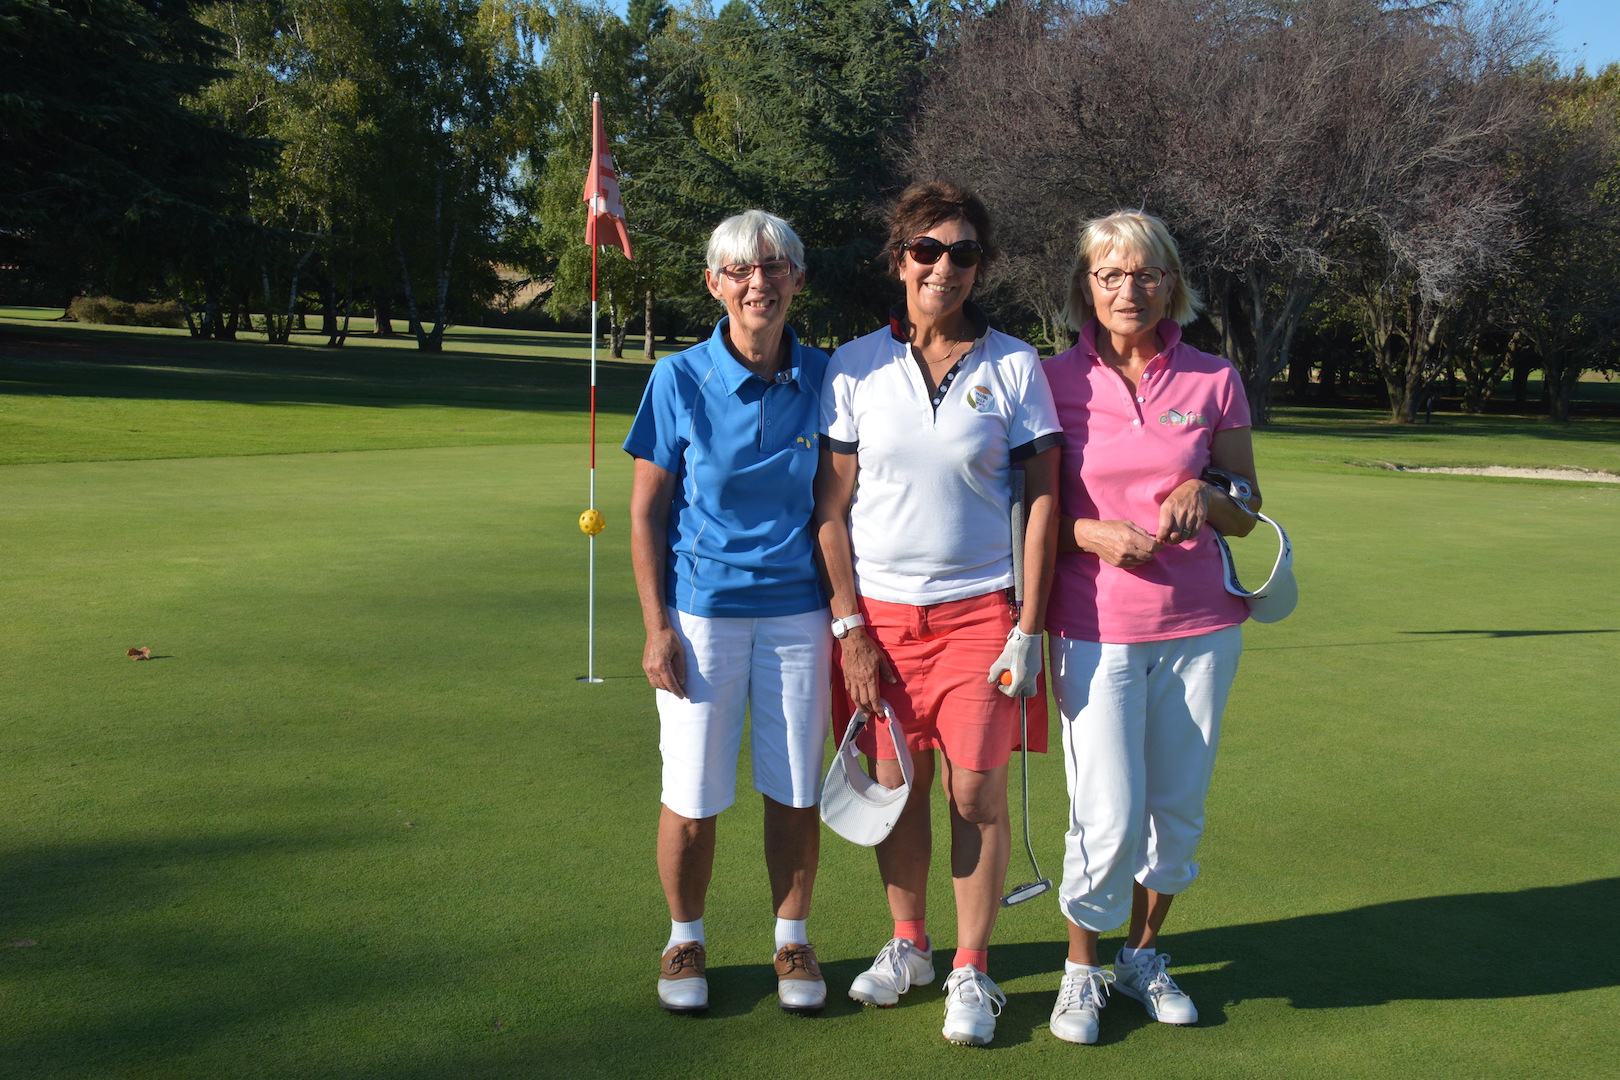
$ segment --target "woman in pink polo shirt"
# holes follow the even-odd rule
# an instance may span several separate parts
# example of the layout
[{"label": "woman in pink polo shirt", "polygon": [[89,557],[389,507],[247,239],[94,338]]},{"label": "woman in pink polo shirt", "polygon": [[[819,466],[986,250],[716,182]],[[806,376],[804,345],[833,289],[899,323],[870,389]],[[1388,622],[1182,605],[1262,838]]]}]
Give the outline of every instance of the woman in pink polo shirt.
[{"label": "woman in pink polo shirt", "polygon": [[[1194,1024],[1197,1010],[1165,970],[1170,957],[1156,951],[1158,934],[1174,897],[1192,883],[1223,708],[1238,665],[1246,603],[1225,591],[1222,562],[1212,532],[1246,535],[1257,521],[1249,510],[1200,477],[1211,466],[1255,478],[1249,411],[1240,378],[1230,362],[1182,342],[1180,324],[1194,318],[1202,304],[1182,273],[1177,247],[1161,220],[1141,212],[1119,212],[1085,224],[1066,309],[1080,343],[1044,364],[1066,439],[1062,454],[1058,555],[1047,620],[1051,674],[1062,723],[1071,811],[1060,903],[1068,922],[1068,964],[1050,1024],[1053,1035],[1071,1042],[1094,1043],[1108,985],[1142,1002],[1153,1019],[1172,1024]],[[1130,931],[1110,973],[1100,968],[1098,937],[1128,920]]]}]

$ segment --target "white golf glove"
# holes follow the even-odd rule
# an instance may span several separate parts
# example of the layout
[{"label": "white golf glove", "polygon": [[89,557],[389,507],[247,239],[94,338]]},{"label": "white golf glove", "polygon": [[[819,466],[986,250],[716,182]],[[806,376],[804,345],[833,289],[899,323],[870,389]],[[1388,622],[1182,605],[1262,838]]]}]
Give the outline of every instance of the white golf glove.
[{"label": "white golf glove", "polygon": [[1010,683],[998,685],[1001,692],[1010,697],[1034,697],[1037,691],[1036,680],[1042,669],[1041,646],[1042,634],[1025,634],[1015,625],[1008,636],[1006,645],[989,671],[989,682],[1000,684],[1004,672],[1010,673]]}]

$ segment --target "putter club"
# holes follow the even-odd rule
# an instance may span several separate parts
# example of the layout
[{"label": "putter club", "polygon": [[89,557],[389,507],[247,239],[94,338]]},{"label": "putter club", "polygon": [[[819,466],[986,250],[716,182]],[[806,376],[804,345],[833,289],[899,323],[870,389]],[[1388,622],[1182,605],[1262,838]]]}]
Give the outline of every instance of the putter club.
[{"label": "putter club", "polygon": [[[1053,883],[1042,875],[1035,857],[1030,836],[1029,790],[1027,736],[1027,699],[1019,698],[1020,711],[1023,821],[1024,842],[1036,880],[1031,883],[1019,885],[1002,897],[1001,906],[1010,907],[1038,896],[1051,889]],[[1024,470],[1016,469],[1010,472],[1011,500],[1010,509],[1014,582],[1014,612],[1015,624],[1023,603],[1023,547],[1025,536],[1024,507]]]},{"label": "putter club", "polygon": [[1002,906],[1007,907],[1013,906],[1040,895],[1050,889],[1052,883],[1048,878],[1033,883],[1017,887],[1002,899]]},{"label": "putter club", "polygon": [[[1029,791],[1027,759],[1027,748],[1021,748],[1022,768],[1024,843],[1036,878],[1034,882],[1017,886],[1004,896],[1001,901],[1002,907],[1011,907],[1040,895],[1052,888],[1051,880],[1043,877],[1037,863],[1030,838]],[[1021,742],[1027,743],[1027,705],[1025,699],[1020,698],[1021,727]]]}]

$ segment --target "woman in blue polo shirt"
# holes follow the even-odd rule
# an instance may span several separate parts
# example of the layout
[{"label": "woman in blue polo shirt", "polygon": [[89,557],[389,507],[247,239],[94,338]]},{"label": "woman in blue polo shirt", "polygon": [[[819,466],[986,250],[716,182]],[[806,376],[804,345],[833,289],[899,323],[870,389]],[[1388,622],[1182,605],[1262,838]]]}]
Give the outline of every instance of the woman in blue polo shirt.
[{"label": "woman in blue polo shirt", "polygon": [[819,854],[820,825],[816,805],[829,714],[830,620],[813,557],[810,524],[818,456],[819,397],[828,357],[800,343],[785,321],[791,301],[804,284],[804,246],[785,220],[753,209],[718,225],[708,243],[706,284],[727,311],[708,340],[656,364],[624,449],[635,458],[632,500],[632,557],[646,633],[643,666],[657,699],[664,778],[656,858],[673,924],[658,978],[659,1003],[672,1012],[698,1012],[708,1007],[703,911],[714,859],[716,816],[735,801],[736,766],[745,714],[749,715],[754,786],[763,796],[766,864],[777,918],[774,959],[781,1007],[793,1013],[822,1009],[827,991],[805,929]]}]

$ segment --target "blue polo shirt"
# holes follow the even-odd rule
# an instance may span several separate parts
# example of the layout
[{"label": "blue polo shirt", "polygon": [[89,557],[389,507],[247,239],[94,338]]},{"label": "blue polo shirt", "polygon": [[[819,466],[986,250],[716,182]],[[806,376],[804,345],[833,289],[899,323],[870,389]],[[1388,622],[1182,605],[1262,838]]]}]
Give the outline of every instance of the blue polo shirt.
[{"label": "blue polo shirt", "polygon": [[804,613],[826,606],[812,553],[813,483],[818,463],[819,398],[828,358],[823,351],[800,344],[791,327],[783,329],[790,343],[791,369],[785,381],[768,383],[738,362],[727,349],[724,336],[728,318],[723,317],[708,340],[657,362],[623,449],[634,457],[646,459],[678,477],[669,523],[665,597],[678,610],[704,617],[769,617]]}]

